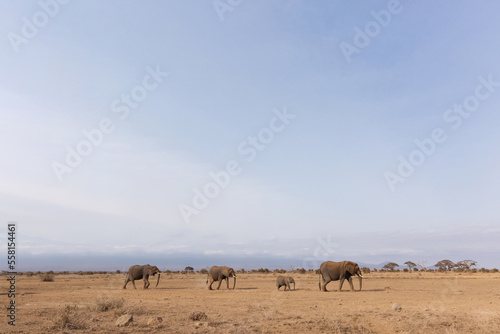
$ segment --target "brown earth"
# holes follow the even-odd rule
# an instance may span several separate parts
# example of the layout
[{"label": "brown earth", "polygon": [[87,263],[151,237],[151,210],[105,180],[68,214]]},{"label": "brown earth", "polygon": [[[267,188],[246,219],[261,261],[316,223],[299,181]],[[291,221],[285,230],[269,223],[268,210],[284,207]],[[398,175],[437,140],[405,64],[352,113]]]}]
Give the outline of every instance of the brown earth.
[{"label": "brown earth", "polygon": [[[276,273],[262,274],[251,273],[239,274],[235,290],[228,291],[224,283],[220,290],[208,291],[205,283],[206,275],[196,273],[186,274],[163,274],[158,287],[154,288],[154,282],[148,290],[142,289],[142,281],[136,281],[137,291],[129,284],[126,290],[122,289],[125,274],[105,274],[86,276],[73,274],[65,275],[55,275],[53,282],[42,282],[39,276],[17,276],[16,317],[15,329],[8,325],[5,307],[0,326],[0,333],[150,333],[349,333],[500,333],[500,273],[441,273],[435,272],[419,273],[378,273],[365,274],[362,292],[350,293],[347,281],[342,292],[320,292],[318,288],[318,275],[312,274],[287,273],[295,277],[297,290],[289,292],[277,291],[275,284]],[[133,314],[133,322],[125,327],[115,327],[115,321],[123,314]],[[1,291],[2,305],[7,306],[8,281],[2,276]],[[338,288],[338,281],[328,284],[330,291]],[[401,311],[392,309],[395,302],[401,305]],[[202,313],[191,316],[195,312],[204,312],[206,319]],[[353,280],[357,289],[359,281]]]}]

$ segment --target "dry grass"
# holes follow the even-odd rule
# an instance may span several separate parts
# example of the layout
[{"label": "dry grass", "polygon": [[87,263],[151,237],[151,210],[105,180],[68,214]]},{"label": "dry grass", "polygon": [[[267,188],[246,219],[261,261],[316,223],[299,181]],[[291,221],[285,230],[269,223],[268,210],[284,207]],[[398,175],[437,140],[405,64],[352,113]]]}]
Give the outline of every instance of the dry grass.
[{"label": "dry grass", "polygon": [[195,321],[205,321],[207,319],[207,315],[203,312],[194,312],[189,315],[189,319]]},{"label": "dry grass", "polygon": [[[57,276],[58,285],[42,283],[37,277],[19,276],[19,286],[22,290],[15,300],[20,310],[15,332],[115,333],[117,329],[114,324],[121,314],[133,314],[134,322],[128,326],[120,329],[119,333],[147,333],[159,328],[161,333],[323,333],[429,333],[500,333],[500,293],[498,289],[500,273],[376,273],[364,274],[363,291],[351,293],[345,284],[342,292],[333,291],[339,286],[337,282],[330,283],[328,293],[318,291],[318,276],[311,273],[295,275],[298,290],[285,293],[276,290],[274,273],[240,273],[235,290],[226,290],[224,284],[221,290],[207,291],[206,275],[172,273],[169,279],[160,281],[158,288],[122,290],[123,275],[107,274],[86,275],[72,274]],[[165,319],[161,324],[148,324],[148,319],[157,317]],[[395,303],[401,304],[401,311],[396,311],[391,307]],[[0,288],[6,289],[8,283],[5,279]],[[8,332],[4,328],[0,323],[0,333]]]},{"label": "dry grass", "polygon": [[88,325],[86,320],[87,316],[83,312],[78,309],[76,305],[65,305],[63,309],[58,312],[55,317],[52,328],[54,330],[66,330],[64,329],[73,330],[80,330],[87,329]]},{"label": "dry grass", "polygon": [[54,282],[54,275],[49,273],[45,273],[40,276],[40,280],[43,282]]},{"label": "dry grass", "polygon": [[88,308],[92,311],[99,312],[106,312],[115,309],[119,309],[123,308],[125,301],[123,298],[108,298],[104,297],[100,296],[102,297],[98,297],[92,305]]}]

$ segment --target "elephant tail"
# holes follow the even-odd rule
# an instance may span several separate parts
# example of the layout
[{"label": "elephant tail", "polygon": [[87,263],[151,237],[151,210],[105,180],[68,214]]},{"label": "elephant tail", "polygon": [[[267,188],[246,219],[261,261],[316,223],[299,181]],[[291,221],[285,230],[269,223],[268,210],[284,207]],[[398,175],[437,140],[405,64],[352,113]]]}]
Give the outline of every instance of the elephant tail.
[{"label": "elephant tail", "polygon": [[206,284],[208,284],[209,276],[209,274],[207,274]]},{"label": "elephant tail", "polygon": [[319,289],[321,292],[321,271],[319,274]]}]

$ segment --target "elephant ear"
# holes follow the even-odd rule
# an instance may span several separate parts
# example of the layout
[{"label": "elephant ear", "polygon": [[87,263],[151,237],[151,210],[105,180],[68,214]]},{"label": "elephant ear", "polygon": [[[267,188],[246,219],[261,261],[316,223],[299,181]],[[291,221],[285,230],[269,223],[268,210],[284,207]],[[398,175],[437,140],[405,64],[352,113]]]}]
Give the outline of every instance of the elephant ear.
[{"label": "elephant ear", "polygon": [[352,275],[356,274],[354,272],[354,267],[352,263],[353,262],[347,262],[346,265],[346,271],[347,271]]}]

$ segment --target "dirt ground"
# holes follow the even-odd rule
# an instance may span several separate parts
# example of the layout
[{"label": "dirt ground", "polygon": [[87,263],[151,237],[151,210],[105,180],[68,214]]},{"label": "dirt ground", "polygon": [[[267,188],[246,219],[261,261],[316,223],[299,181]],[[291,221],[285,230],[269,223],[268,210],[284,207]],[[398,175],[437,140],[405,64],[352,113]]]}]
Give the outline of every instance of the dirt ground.
[{"label": "dirt ground", "polygon": [[[148,290],[142,289],[142,281],[136,281],[136,291],[130,283],[125,291],[121,288],[126,274],[105,274],[85,276],[75,274],[55,275],[53,282],[42,282],[39,275],[17,277],[16,315],[17,319],[15,329],[7,324],[6,309],[0,325],[0,333],[145,333],[149,332],[166,333],[383,333],[500,333],[500,273],[419,273],[378,273],[364,274],[363,291],[351,293],[346,281],[342,292],[336,292],[339,282],[331,282],[328,286],[329,292],[320,292],[318,288],[318,275],[311,273],[302,274],[290,273],[296,279],[296,291],[277,291],[275,284],[276,273],[263,274],[251,273],[239,274],[235,290],[227,290],[224,282],[220,290],[209,291],[205,283],[206,275],[196,273],[186,274],[163,274],[157,289],[154,282]],[[123,314],[133,314],[133,322],[125,327],[115,327],[115,321]],[[8,283],[3,275],[0,287],[3,305],[7,306]],[[189,319],[193,312],[203,312],[206,316],[195,320]],[[393,309],[394,303],[400,304],[401,310]],[[354,279],[355,287],[359,287],[359,281]]]}]

